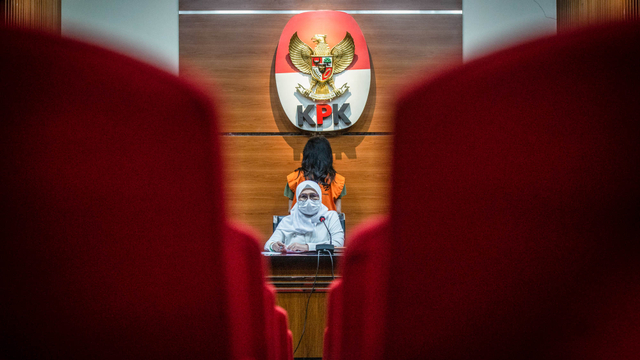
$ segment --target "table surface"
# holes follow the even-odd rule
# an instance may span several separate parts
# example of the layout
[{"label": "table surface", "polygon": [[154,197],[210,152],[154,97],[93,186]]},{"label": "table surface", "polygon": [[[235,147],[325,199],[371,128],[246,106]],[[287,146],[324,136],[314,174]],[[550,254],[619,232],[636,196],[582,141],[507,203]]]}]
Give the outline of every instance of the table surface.
[{"label": "table surface", "polygon": [[[321,257],[322,256],[329,256],[329,254],[325,252],[320,252],[320,253],[313,251],[303,252],[297,253],[299,252],[275,252],[265,251],[261,253],[265,256],[275,257],[292,256],[297,256],[316,257],[319,253]],[[345,247],[336,247],[334,253],[331,255],[336,256],[341,256],[344,252]]]}]

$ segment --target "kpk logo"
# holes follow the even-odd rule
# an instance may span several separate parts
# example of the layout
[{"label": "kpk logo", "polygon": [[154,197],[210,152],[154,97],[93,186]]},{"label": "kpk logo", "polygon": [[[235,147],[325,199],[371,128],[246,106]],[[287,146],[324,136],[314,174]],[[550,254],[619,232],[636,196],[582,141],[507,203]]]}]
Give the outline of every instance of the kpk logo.
[{"label": "kpk logo", "polygon": [[290,121],[300,129],[308,131],[332,131],[345,129],[356,123],[363,111],[368,97],[371,79],[370,63],[366,44],[363,34],[353,18],[346,13],[334,11],[305,12],[295,16],[288,22],[281,36],[276,54],[275,69],[276,84],[281,104]]}]

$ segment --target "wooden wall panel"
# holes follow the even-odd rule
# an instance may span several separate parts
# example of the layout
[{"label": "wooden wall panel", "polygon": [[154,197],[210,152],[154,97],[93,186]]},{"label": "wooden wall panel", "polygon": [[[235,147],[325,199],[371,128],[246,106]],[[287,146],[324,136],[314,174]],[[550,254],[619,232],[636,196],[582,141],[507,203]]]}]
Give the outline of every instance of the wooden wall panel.
[{"label": "wooden wall panel", "polygon": [[[298,351],[293,355],[297,358],[318,358],[322,357],[324,331],[326,322],[327,300],[327,292],[333,277],[339,278],[340,274],[342,255],[336,253],[331,259],[327,256],[317,257],[313,255],[307,256],[267,256],[270,266],[270,272],[267,281],[276,288],[276,298],[277,304],[285,309],[289,315],[289,326],[293,334],[294,342],[294,350],[299,342]],[[318,275],[314,293],[310,294],[316,271]],[[308,313],[306,311],[309,300]],[[305,327],[305,316],[307,321]],[[305,331],[302,337],[303,328]],[[291,283],[296,283],[292,287]]]},{"label": "wooden wall panel", "polygon": [[276,110],[281,110],[275,89],[273,67],[275,52],[280,33],[291,15],[239,15],[229,16],[207,15],[180,15],[180,72],[183,73],[186,67],[193,66],[214,80],[218,91],[222,92],[223,101],[227,105],[226,112],[227,119],[221,127],[223,132],[285,132],[296,131],[296,127],[285,121],[274,122],[274,117],[278,116],[272,111],[272,102]]},{"label": "wooden wall panel", "polygon": [[369,103],[372,115],[364,118],[350,129],[355,132],[366,132],[393,131],[392,117],[395,103],[398,93],[417,78],[424,77],[439,71],[444,67],[461,64],[462,60],[462,15],[401,15],[393,16],[363,15],[353,15],[364,33],[368,44],[374,71]]},{"label": "wooden wall panel", "polygon": [[[278,99],[273,70],[277,43],[281,32],[292,15],[180,15],[180,48],[181,74],[189,67],[195,67],[215,81],[217,88],[209,90],[221,96],[227,105],[226,120],[222,125],[222,132],[297,132],[284,113]],[[373,66],[373,77],[369,100],[365,112],[350,132],[392,132],[391,114],[398,87],[416,76],[422,76],[436,71],[445,65],[462,63],[462,15],[354,15],[367,40]]]},{"label": "wooden wall panel", "polygon": [[5,0],[3,4],[4,23],[10,26],[23,27],[60,33],[61,25],[61,0]]},{"label": "wooden wall panel", "polygon": [[[226,188],[228,211],[232,219],[251,225],[260,232],[264,244],[272,232],[272,215],[286,215],[288,211],[288,199],[283,195],[286,175],[300,166],[302,150],[308,138],[304,136],[225,136],[223,140],[227,182]],[[347,196],[342,200],[342,210],[346,215],[347,236],[354,226],[371,217],[387,213],[389,206],[389,191],[392,136],[345,136],[329,138],[334,152],[334,169],[346,177]]]},{"label": "wooden wall panel", "polygon": [[233,0],[180,0],[179,5],[180,10],[321,10],[325,9],[348,10],[397,10],[401,9],[416,10],[462,10],[462,0],[416,0],[372,1],[360,0],[356,1],[350,0],[329,0],[320,2],[291,0],[282,0],[278,1],[270,0],[245,0],[241,1]]},{"label": "wooden wall panel", "polygon": [[[277,294],[277,304],[288,312],[289,316],[289,327],[293,334],[293,346],[294,350],[300,342],[299,350],[293,355],[297,358],[318,358],[322,357],[324,332],[326,325],[326,304],[328,297],[326,293],[314,293],[309,300],[309,293],[281,293]],[[304,314],[307,308],[307,301],[309,302],[308,313],[308,320],[313,318],[312,322],[307,322],[304,335],[300,341],[300,338],[304,325]],[[301,315],[303,316],[292,316],[292,314]]]},{"label": "wooden wall panel", "polygon": [[624,20],[636,20],[640,19],[640,0],[557,0],[556,4],[558,17],[557,24],[559,32],[577,27],[595,23],[610,22]]}]

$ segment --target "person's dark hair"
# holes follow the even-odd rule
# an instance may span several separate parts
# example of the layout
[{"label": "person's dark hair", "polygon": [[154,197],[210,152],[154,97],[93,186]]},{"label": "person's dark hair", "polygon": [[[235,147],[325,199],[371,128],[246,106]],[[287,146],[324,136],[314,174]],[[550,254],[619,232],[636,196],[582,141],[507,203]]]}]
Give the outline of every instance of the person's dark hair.
[{"label": "person's dark hair", "polygon": [[304,148],[301,166],[297,170],[299,174],[304,176],[306,180],[314,180],[327,189],[335,178],[336,172],[333,167],[333,156],[331,146],[328,140],[323,136],[314,136],[308,140]]}]

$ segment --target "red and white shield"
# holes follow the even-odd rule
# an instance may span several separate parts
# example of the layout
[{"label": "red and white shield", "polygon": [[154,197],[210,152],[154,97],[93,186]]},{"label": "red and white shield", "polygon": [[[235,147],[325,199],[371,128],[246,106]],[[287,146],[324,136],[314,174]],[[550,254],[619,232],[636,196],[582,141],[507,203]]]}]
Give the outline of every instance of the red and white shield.
[{"label": "red and white shield", "polygon": [[332,77],[333,69],[332,56],[314,56],[311,58],[312,64],[312,69],[311,74],[316,80],[321,81],[325,81]]}]

